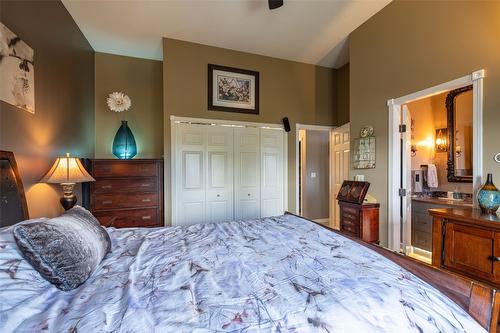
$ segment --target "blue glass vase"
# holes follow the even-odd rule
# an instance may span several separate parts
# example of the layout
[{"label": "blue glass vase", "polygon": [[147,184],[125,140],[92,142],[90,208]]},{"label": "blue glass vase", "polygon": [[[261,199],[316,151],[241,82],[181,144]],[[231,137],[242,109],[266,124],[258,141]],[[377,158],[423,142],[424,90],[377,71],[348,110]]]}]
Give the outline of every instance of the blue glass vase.
[{"label": "blue glass vase", "polygon": [[495,214],[500,206],[500,192],[493,183],[492,179],[492,175],[490,172],[487,176],[487,181],[480,190],[477,197],[482,212],[486,214]]},{"label": "blue glass vase", "polygon": [[114,138],[113,143],[112,151],[115,156],[120,159],[132,159],[137,153],[137,148],[135,139],[130,129],[127,124],[127,121],[122,121],[122,123],[116,134]]}]

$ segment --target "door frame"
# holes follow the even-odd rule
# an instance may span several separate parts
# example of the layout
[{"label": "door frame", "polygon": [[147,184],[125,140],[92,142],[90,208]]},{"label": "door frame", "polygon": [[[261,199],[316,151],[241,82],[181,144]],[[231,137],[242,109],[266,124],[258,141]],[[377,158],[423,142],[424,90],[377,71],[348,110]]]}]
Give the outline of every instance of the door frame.
[{"label": "door frame", "polygon": [[[307,130],[326,131],[330,132],[334,130],[337,126],[310,125],[307,124],[296,123],[295,144],[295,173],[296,177],[295,182],[295,205],[296,209],[295,210],[295,214],[299,215],[299,154],[299,130]],[[329,187],[331,190],[331,175],[330,173]],[[331,202],[329,202],[329,210],[331,213]],[[329,145],[331,140],[329,135]]]},{"label": "door frame", "polygon": [[[400,114],[402,105],[420,99],[433,96],[454,89],[473,84],[473,195],[475,199],[476,193],[482,181],[483,169],[483,82],[485,75],[485,70],[481,69],[459,78],[413,93],[400,97],[388,100],[387,105],[389,114],[388,133],[388,231],[388,245],[391,250],[400,252],[401,241],[400,237],[401,227],[400,207],[399,198],[400,178],[402,175],[403,184],[408,184],[406,173],[404,169],[401,176],[400,167],[401,163],[400,146],[400,137],[399,126],[401,123]],[[472,201],[477,205],[476,200]]]},{"label": "door frame", "polygon": [[[288,138],[282,124],[263,123],[226,120],[201,118],[182,117],[171,115],[170,118],[171,139],[170,162],[170,177],[171,181],[170,188],[171,193],[170,208],[170,216],[173,227],[176,205],[176,199],[175,190],[177,183],[175,175],[176,152],[176,123],[186,123],[217,126],[244,127],[250,127],[281,130],[284,130],[283,141],[283,184],[284,188],[283,201],[284,212],[288,210]],[[165,158],[165,163],[168,163],[166,155]]]}]

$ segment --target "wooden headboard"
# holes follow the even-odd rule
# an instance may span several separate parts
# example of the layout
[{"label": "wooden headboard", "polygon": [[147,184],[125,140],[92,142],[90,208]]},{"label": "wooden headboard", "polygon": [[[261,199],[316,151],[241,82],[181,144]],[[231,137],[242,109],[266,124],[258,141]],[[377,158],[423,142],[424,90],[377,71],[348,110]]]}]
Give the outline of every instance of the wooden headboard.
[{"label": "wooden headboard", "polygon": [[4,151],[0,151],[0,227],[9,226],[29,218],[28,210],[22,180],[19,173],[14,155],[12,152]]}]

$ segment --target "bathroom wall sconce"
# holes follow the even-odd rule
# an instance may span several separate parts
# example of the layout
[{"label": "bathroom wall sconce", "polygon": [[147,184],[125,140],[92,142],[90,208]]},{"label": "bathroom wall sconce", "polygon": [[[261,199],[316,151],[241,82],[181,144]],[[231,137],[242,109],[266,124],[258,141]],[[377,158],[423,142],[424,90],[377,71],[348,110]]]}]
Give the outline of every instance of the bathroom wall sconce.
[{"label": "bathroom wall sconce", "polygon": [[436,152],[446,152],[448,148],[447,137],[447,128],[439,128],[441,129],[436,129],[435,144],[435,148]]},{"label": "bathroom wall sconce", "polygon": [[417,151],[417,146],[413,144],[412,144],[410,149],[411,153],[411,157],[415,157],[418,150]]}]

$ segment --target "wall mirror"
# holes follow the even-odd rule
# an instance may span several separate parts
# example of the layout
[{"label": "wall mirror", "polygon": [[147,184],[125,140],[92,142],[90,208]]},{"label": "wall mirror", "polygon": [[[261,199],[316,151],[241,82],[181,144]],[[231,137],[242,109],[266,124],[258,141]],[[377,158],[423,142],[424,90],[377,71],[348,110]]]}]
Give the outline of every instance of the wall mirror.
[{"label": "wall mirror", "polygon": [[447,95],[446,100],[448,135],[448,141],[449,145],[448,149],[447,172],[448,182],[468,182],[472,183],[473,177],[473,100],[472,85],[453,90]]}]

